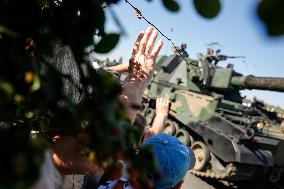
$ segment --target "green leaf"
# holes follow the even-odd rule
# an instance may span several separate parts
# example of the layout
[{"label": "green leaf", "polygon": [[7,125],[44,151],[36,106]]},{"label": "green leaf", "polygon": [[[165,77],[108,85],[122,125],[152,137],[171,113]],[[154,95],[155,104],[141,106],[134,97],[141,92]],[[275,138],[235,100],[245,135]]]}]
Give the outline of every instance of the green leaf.
[{"label": "green leaf", "polygon": [[98,53],[106,53],[112,50],[117,44],[119,40],[120,36],[119,34],[113,33],[109,33],[111,34],[106,34],[102,36],[102,39],[97,43],[99,44],[96,44],[94,51]]},{"label": "green leaf", "polygon": [[41,86],[40,78],[39,78],[38,74],[34,74],[33,83],[33,85],[31,87],[31,91],[34,91],[32,92],[39,90]]},{"label": "green leaf", "polygon": [[163,3],[166,8],[170,11],[175,12],[179,11],[180,8],[178,3],[174,0],[163,0]]},{"label": "green leaf", "polygon": [[216,17],[219,13],[221,9],[221,4],[219,0],[194,0],[194,4],[197,11],[200,15],[206,18],[212,18]]},{"label": "green leaf", "polygon": [[6,27],[2,25],[0,25],[0,34],[4,34],[9,35],[13,37],[17,37],[19,34],[18,33],[13,31]]},{"label": "green leaf", "polygon": [[260,18],[264,23],[265,24],[268,35],[275,36],[279,36],[284,34],[284,20],[283,22],[284,14],[283,10],[284,6],[284,1],[282,0],[263,0],[259,3],[257,11],[258,15]]},{"label": "green leaf", "polygon": [[3,90],[6,94],[7,96],[11,96],[14,92],[14,88],[12,84],[8,82],[1,80],[0,81],[0,90]]}]

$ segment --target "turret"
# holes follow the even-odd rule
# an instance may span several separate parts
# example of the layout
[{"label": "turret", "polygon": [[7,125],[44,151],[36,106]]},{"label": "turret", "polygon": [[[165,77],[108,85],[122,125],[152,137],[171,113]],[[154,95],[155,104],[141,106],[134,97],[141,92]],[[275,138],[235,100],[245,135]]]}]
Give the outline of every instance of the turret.
[{"label": "turret", "polygon": [[210,75],[209,79],[210,83],[210,88],[215,89],[220,89],[224,91],[225,90],[234,88],[239,89],[251,89],[268,90],[273,91],[284,92],[284,78],[261,77],[249,76],[244,76],[238,73],[234,72],[232,66],[228,68],[224,68],[213,66],[215,67],[210,67],[210,73],[205,74],[205,73],[202,74],[206,75]]},{"label": "turret", "polygon": [[261,77],[249,76],[243,76],[242,74],[235,72],[233,64],[230,64],[226,67],[221,67],[209,61],[206,57],[202,57],[197,60],[186,57],[182,58],[177,52],[176,54],[169,56],[164,56],[159,58],[157,70],[158,71],[162,70],[163,79],[159,78],[160,81],[163,80],[167,83],[178,85],[183,88],[191,91],[202,93],[207,91],[208,92],[220,93],[227,96],[240,96],[239,90],[246,89],[254,89],[275,91],[284,92],[284,78]]}]

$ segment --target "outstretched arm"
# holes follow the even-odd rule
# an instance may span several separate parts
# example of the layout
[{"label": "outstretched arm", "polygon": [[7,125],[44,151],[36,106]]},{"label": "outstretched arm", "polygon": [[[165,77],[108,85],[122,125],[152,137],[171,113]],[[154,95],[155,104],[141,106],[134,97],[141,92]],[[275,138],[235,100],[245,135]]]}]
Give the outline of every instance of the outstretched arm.
[{"label": "outstretched arm", "polygon": [[[120,98],[125,105],[127,110],[129,119],[134,122],[136,116],[137,110],[131,105],[140,105],[142,97],[143,86],[146,85],[153,73],[156,58],[163,44],[160,40],[156,47],[152,50],[157,36],[157,32],[155,31],[152,39],[148,42],[149,39],[152,33],[152,29],[148,28],[145,32],[141,32],[135,44],[131,58],[129,62],[130,69],[129,70],[129,75],[126,80],[124,84],[123,92]],[[102,170],[91,163],[88,158],[83,156],[81,152],[82,147],[74,137],[65,136],[61,137],[57,136],[58,137],[54,137],[54,144],[52,145],[53,153],[53,161],[56,167],[57,167],[61,174],[79,174],[92,175],[101,174]],[[149,49],[146,51],[145,49]]]},{"label": "outstretched arm", "polygon": [[146,130],[145,131],[145,135],[143,141],[147,140],[150,137],[158,134],[162,132],[163,131],[165,122],[168,116],[169,108],[169,99],[164,97],[165,98],[157,98],[156,103],[156,115],[153,122],[152,127],[151,127]]},{"label": "outstretched arm", "polygon": [[119,64],[119,65],[107,67],[108,70],[114,71],[120,73],[128,72],[128,69],[129,65],[127,64]]},{"label": "outstretched arm", "polygon": [[[154,68],[156,63],[156,59],[163,44],[162,40],[159,41],[155,47],[154,46],[159,32],[153,30],[151,27],[148,27],[146,31],[140,33],[135,43],[133,50],[132,55],[129,61],[129,74],[125,80],[121,97],[121,99],[125,106],[128,114],[128,116],[132,123],[134,122],[137,113],[137,109],[141,104],[142,96],[145,89],[152,77],[154,72]],[[149,38],[153,32],[152,39]]]},{"label": "outstretched arm", "polygon": [[151,128],[149,129],[154,135],[158,134],[162,132],[164,128],[164,124],[168,116],[169,108],[169,99],[164,97],[165,98],[157,98],[156,103],[156,115]]}]

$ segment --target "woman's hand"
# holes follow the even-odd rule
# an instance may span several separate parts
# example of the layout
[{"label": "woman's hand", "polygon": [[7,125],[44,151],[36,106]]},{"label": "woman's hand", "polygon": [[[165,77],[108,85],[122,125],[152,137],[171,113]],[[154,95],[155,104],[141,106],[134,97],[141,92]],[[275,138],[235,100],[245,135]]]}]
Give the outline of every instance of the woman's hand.
[{"label": "woman's hand", "polygon": [[[162,48],[163,42],[161,39],[154,48],[155,43],[158,35],[158,31],[155,30],[153,33],[153,27],[148,27],[145,32],[140,32],[140,33],[134,45],[133,51],[131,57],[129,61],[129,74],[137,79],[147,80],[151,79],[151,78],[153,74],[156,61],[156,59],[159,53],[161,48]],[[150,38],[151,34],[153,35],[151,39]]]},{"label": "woman's hand", "polygon": [[[154,46],[159,32],[153,30],[151,27],[148,27],[145,32],[140,32],[140,33],[134,45],[131,57],[129,61],[129,74],[124,82],[123,91],[121,97],[121,99],[127,110],[128,117],[132,123],[134,122],[138,109],[133,107],[139,107],[141,103],[143,93],[153,75],[156,59],[158,55],[163,44],[162,40],[159,41],[155,47]],[[152,38],[150,39],[151,34]]]}]

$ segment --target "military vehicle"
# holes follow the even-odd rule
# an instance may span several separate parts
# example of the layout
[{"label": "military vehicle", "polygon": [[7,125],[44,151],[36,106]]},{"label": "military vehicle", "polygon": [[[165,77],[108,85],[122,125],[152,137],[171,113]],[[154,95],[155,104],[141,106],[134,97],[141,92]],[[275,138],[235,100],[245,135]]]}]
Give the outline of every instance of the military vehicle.
[{"label": "military vehicle", "polygon": [[228,56],[217,54],[211,49],[206,55],[199,54],[198,59],[191,59],[183,48],[176,49],[175,54],[168,56],[160,56],[157,61],[156,70],[153,78],[145,92],[143,98],[144,109],[142,111],[146,118],[147,124],[151,124],[155,115],[155,98],[162,96],[167,96],[171,101],[168,120],[166,121],[164,132],[177,136],[182,141],[193,149],[197,160],[194,169],[190,172],[196,176],[235,181],[239,181],[262,177],[268,178],[271,182],[277,182],[282,174],[284,166],[284,122],[274,114],[263,109],[261,103],[255,102],[249,107],[242,104],[244,99],[239,92],[243,89],[257,89],[284,92],[284,78],[278,78],[245,76],[235,71],[233,64],[229,64],[225,67],[219,67],[217,62],[231,58]]}]

